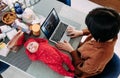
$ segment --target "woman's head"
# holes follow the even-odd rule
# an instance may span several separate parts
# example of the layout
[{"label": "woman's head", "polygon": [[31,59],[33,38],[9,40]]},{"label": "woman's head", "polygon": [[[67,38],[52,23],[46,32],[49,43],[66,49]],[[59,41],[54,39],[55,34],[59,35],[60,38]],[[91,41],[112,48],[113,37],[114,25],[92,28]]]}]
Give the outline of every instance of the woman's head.
[{"label": "woman's head", "polygon": [[94,10],[90,11],[86,18],[85,22],[88,28],[92,35],[95,39],[96,40],[102,42],[104,42],[115,37],[115,35],[116,37],[120,29],[120,17],[119,15],[115,10],[107,8],[95,8],[97,9],[92,9]]},{"label": "woman's head", "polygon": [[30,39],[26,41],[24,45],[27,50],[32,53],[35,53],[38,49],[39,45],[34,39]]}]

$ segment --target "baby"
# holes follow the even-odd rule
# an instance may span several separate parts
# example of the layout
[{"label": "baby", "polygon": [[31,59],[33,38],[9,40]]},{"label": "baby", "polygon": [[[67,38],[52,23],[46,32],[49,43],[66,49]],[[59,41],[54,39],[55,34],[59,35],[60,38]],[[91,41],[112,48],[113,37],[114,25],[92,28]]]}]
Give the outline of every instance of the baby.
[{"label": "baby", "polygon": [[[41,61],[46,64],[53,70],[56,72],[57,72],[62,75],[67,76],[73,77],[74,75],[73,70],[74,72],[74,68],[68,55],[65,54],[60,51],[56,48],[48,44],[48,41],[44,39],[40,38],[31,38],[27,40],[24,45],[26,49],[26,52],[29,58],[34,61],[38,60]],[[63,63],[66,64],[71,72],[69,72],[63,67]]]}]

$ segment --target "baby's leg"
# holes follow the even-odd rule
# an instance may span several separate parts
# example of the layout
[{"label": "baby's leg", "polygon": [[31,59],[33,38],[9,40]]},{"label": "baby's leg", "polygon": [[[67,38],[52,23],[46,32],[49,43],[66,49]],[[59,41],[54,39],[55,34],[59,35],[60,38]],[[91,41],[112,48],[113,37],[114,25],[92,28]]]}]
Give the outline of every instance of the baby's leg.
[{"label": "baby's leg", "polygon": [[74,65],[73,67],[72,62],[70,58],[67,54],[61,53],[60,54],[63,61],[68,67],[70,70],[70,71],[74,71]]},{"label": "baby's leg", "polygon": [[[74,71],[74,66],[73,68],[72,62],[70,58],[67,54],[63,53],[59,50],[53,47],[55,51],[59,54],[59,56],[63,62],[67,65],[70,71]],[[60,62],[60,64],[61,64],[61,63]]]},{"label": "baby's leg", "polygon": [[62,64],[61,65],[59,64],[60,65],[54,64],[49,64],[48,66],[53,70],[58,73],[64,76],[69,76],[73,77],[74,75],[74,73],[73,73],[66,71]]}]

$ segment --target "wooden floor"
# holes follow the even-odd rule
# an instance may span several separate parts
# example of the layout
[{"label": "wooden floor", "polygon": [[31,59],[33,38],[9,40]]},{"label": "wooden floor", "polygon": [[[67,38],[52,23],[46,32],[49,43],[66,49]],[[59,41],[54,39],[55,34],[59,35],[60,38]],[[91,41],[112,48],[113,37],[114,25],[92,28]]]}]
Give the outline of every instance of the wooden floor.
[{"label": "wooden floor", "polygon": [[89,0],[103,6],[108,7],[109,7],[113,8],[119,12],[120,12],[120,0]]}]

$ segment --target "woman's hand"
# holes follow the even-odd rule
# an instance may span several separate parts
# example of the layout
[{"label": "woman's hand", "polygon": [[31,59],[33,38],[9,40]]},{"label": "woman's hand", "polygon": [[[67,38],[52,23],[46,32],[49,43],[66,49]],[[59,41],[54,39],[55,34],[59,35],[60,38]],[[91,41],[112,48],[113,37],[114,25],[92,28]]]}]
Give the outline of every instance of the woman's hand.
[{"label": "woman's hand", "polygon": [[74,27],[68,27],[67,30],[67,35],[71,37],[72,38],[79,37],[77,36],[83,35],[83,31],[76,30]]},{"label": "woman's hand", "polygon": [[72,52],[74,50],[72,46],[66,41],[62,42],[58,42],[56,45],[57,48],[63,50],[70,52]]}]

